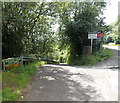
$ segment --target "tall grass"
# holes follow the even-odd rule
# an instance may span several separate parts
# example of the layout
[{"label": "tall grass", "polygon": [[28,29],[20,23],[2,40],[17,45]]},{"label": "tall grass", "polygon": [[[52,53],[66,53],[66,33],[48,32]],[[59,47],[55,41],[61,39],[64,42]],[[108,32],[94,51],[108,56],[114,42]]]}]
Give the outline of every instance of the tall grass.
[{"label": "tall grass", "polygon": [[100,51],[99,51],[95,53],[89,54],[91,55],[86,55],[79,57],[70,64],[75,65],[81,65],[79,66],[83,65],[87,66],[91,66],[103,60],[109,59],[110,58],[114,55],[112,51],[108,49],[104,48],[106,49],[102,48],[101,47]]},{"label": "tall grass", "polygon": [[3,101],[16,101],[20,96],[23,88],[25,88],[30,81],[32,77],[36,72],[38,69],[38,67],[46,63],[42,62],[38,62],[36,63],[31,63],[27,65],[23,66],[15,67],[16,68],[11,68],[11,70],[6,72],[3,72],[2,75],[2,86],[3,88],[2,93],[2,97]]}]

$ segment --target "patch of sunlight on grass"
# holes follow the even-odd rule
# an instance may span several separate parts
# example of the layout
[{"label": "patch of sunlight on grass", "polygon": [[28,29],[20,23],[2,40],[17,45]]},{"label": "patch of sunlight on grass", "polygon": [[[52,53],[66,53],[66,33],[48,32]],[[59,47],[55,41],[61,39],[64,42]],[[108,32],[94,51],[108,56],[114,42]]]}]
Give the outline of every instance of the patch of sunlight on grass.
[{"label": "patch of sunlight on grass", "polygon": [[120,44],[103,44],[106,46],[120,46]]}]

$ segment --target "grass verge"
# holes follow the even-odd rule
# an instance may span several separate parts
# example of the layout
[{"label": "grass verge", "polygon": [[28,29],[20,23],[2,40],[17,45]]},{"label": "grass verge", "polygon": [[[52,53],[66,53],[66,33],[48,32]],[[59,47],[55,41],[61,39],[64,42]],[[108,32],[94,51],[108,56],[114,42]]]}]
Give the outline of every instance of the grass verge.
[{"label": "grass verge", "polygon": [[106,46],[120,46],[120,44],[103,44]]},{"label": "grass verge", "polygon": [[30,81],[32,77],[36,72],[38,69],[38,67],[44,65],[42,64],[46,64],[43,62],[37,62],[35,63],[31,63],[27,65],[23,66],[15,67],[16,68],[11,68],[11,70],[9,71],[3,72],[2,75],[2,89],[3,87],[2,94],[2,101],[15,101],[20,98],[22,91],[23,87],[24,89]]},{"label": "grass verge", "polygon": [[110,58],[114,55],[112,51],[108,49],[104,48],[106,49],[102,48],[101,49],[101,50],[95,53],[93,53],[89,55],[82,56],[76,59],[72,64],[72,65],[76,65],[85,66],[83,65],[87,66],[91,66],[103,60],[109,59]]}]

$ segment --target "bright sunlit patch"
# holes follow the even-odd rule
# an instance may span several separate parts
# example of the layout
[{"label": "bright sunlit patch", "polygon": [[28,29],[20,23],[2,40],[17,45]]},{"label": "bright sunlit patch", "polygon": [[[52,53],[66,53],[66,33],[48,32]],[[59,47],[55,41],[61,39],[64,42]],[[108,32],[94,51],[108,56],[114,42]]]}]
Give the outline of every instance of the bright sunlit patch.
[{"label": "bright sunlit patch", "polygon": [[105,12],[104,10],[104,15],[102,15],[106,17],[105,22],[108,24],[110,24],[116,21],[118,17],[118,1],[120,0],[110,0],[109,4],[108,2],[107,5]]},{"label": "bright sunlit patch", "polygon": [[45,79],[50,80],[54,80],[56,79],[50,76],[46,76]]}]

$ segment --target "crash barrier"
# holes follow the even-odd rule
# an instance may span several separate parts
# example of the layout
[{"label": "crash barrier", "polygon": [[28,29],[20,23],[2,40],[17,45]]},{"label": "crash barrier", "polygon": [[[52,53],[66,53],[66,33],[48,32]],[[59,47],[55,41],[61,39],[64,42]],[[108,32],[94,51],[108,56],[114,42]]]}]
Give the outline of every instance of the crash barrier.
[{"label": "crash barrier", "polygon": [[10,58],[2,60],[2,69],[5,70],[8,68],[17,67],[15,66],[25,65],[34,61],[36,61],[36,60],[29,57],[25,57],[21,56],[22,57]]},{"label": "crash barrier", "polygon": [[5,69],[18,66],[22,64],[22,59],[19,57],[15,57],[17,58],[10,58],[2,60],[2,69],[5,70]]},{"label": "crash barrier", "polygon": [[34,58],[34,59],[30,57],[21,57],[22,63],[22,65],[25,65],[32,62],[36,61],[37,59]]},{"label": "crash barrier", "polygon": [[8,70],[6,69],[10,70],[7,68],[17,67],[15,66],[25,65],[29,63],[37,61],[42,61],[40,60],[45,61],[49,64],[57,63],[58,65],[58,62],[54,61],[51,59],[47,60],[49,59],[41,58],[34,58],[21,56],[19,57],[13,58],[3,59],[2,62],[2,70]]}]

